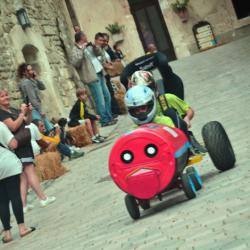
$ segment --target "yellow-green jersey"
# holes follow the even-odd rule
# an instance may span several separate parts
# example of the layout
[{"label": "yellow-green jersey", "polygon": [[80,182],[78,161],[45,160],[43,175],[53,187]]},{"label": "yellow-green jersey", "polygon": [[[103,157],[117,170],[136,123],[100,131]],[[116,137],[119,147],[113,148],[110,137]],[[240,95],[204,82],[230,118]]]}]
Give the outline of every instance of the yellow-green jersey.
[{"label": "yellow-green jersey", "polygon": [[[175,127],[175,126],[171,118],[167,116],[161,115],[156,115],[152,121],[150,122],[153,123],[164,125],[171,127]],[[139,127],[139,125],[135,124],[134,124],[132,128],[133,129],[135,129]]]},{"label": "yellow-green jersey", "polygon": [[[187,111],[190,107],[191,106],[184,101],[178,97],[172,94],[164,94],[165,99],[167,100],[167,104],[169,108],[173,108],[177,111],[180,116],[180,117],[184,117]],[[160,116],[164,115],[162,111],[162,109],[159,101],[157,98],[157,110],[156,114],[159,116]]]},{"label": "yellow-green jersey", "polygon": [[156,115],[152,121],[152,123],[154,123],[164,125],[171,127],[175,127],[175,126],[171,118],[167,116],[161,115]]}]

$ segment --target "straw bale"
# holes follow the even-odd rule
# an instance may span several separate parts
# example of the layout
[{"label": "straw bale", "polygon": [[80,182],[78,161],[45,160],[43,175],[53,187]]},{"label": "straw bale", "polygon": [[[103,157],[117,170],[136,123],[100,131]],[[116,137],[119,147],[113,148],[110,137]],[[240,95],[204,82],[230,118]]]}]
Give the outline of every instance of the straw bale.
[{"label": "straw bale", "polygon": [[82,147],[86,145],[92,144],[92,142],[89,134],[86,129],[85,124],[81,125],[71,128],[68,129],[67,132],[70,136],[74,138],[74,145],[78,147]]},{"label": "straw bale", "polygon": [[36,170],[36,172],[40,180],[40,181],[58,178],[68,171],[62,164],[61,161],[61,157],[59,153],[60,152],[46,152],[39,155],[35,156]]}]

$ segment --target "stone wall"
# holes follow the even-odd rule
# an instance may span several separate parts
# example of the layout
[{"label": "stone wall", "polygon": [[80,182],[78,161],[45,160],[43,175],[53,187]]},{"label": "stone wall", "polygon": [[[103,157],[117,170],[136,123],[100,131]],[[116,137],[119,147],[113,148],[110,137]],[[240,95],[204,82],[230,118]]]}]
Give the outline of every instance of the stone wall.
[{"label": "stone wall", "polygon": [[[39,71],[39,76],[44,82],[47,89],[41,93],[44,111],[49,113],[49,117],[64,115],[66,110],[72,103],[75,98],[75,84],[73,80],[75,74],[68,62],[66,52],[69,51],[72,44],[72,40],[65,17],[67,14],[66,8],[61,0],[25,0],[21,1],[1,0],[0,5],[0,89],[4,88],[8,90],[12,99],[12,103],[17,107],[20,103],[20,93],[18,89],[18,80],[16,77],[16,71],[18,64],[24,62],[25,58],[31,61],[27,62],[34,64],[35,68]],[[16,12],[16,8],[25,7],[32,26],[23,30],[17,21]],[[35,55],[31,54],[36,51]]]}]

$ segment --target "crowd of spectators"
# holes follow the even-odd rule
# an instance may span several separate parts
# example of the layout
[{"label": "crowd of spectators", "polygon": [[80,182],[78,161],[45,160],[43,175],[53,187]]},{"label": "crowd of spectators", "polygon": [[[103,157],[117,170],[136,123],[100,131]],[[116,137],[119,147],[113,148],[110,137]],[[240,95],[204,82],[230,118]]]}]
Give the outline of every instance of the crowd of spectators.
[{"label": "crowd of spectators", "polygon": [[[35,167],[35,156],[42,154],[47,151],[52,147],[60,153],[62,161],[66,156],[70,159],[78,158],[83,156],[84,152],[73,146],[75,140],[68,135],[65,128],[85,125],[87,131],[93,143],[101,143],[105,141],[106,137],[100,135],[99,129],[99,125],[104,127],[113,125],[117,123],[117,116],[121,114],[118,103],[115,98],[110,76],[107,72],[107,69],[112,69],[114,61],[119,61],[125,57],[117,46],[114,52],[109,45],[109,34],[99,32],[95,35],[93,43],[88,41],[86,34],[82,32],[78,26],[74,26],[75,34],[75,44],[72,50],[71,61],[79,75],[80,79],[85,87],[76,90],[76,101],[69,114],[69,118],[62,118],[57,121],[57,124],[53,124],[43,110],[40,95],[40,91],[46,91],[46,86],[39,78],[37,73],[30,64],[24,63],[20,64],[17,70],[18,84],[23,101],[18,110],[11,106],[11,100],[7,91],[0,89],[0,216],[3,227],[3,235],[2,242],[7,243],[13,240],[11,232],[9,203],[11,203],[13,212],[17,222],[20,236],[23,237],[34,231],[35,227],[27,227],[24,223],[24,214],[34,207],[27,202],[27,195],[29,188],[33,189],[39,200],[40,206],[44,207],[54,202],[57,198],[53,196],[47,196],[42,189],[40,183]],[[95,106],[94,112],[90,112],[87,106],[87,98],[93,98]]]}]

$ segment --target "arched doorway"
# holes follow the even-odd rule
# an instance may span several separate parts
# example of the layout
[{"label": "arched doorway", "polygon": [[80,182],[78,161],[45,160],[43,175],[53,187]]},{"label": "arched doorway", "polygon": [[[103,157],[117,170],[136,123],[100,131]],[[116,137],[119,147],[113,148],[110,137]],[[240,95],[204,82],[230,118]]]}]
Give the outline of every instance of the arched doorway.
[{"label": "arched doorway", "polygon": [[39,63],[38,56],[39,58],[39,50],[34,46],[30,44],[27,44],[23,47],[22,52],[26,63],[32,65],[33,69],[39,74],[41,73],[41,69]]}]

